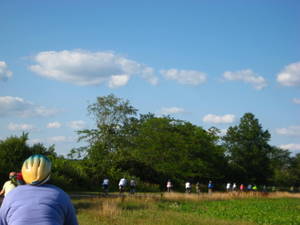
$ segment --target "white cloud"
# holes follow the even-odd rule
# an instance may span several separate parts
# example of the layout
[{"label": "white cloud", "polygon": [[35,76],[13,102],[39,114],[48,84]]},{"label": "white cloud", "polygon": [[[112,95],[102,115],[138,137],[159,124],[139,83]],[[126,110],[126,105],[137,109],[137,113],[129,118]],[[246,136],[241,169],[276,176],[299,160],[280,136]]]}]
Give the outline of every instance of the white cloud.
[{"label": "white cloud", "polygon": [[21,124],[9,123],[8,128],[11,131],[30,131],[34,129],[35,129],[33,125],[29,124]]},{"label": "white cloud", "polygon": [[61,123],[57,122],[51,122],[47,124],[47,128],[60,128],[61,127]]},{"label": "white cloud", "polygon": [[225,136],[227,133],[227,129],[220,129],[220,136]]},{"label": "white cloud", "polygon": [[117,88],[121,86],[123,86],[127,84],[129,80],[129,76],[127,75],[115,75],[111,77],[108,83],[108,86],[111,88]]},{"label": "white cloud", "polygon": [[73,129],[77,130],[85,128],[86,124],[84,121],[80,120],[76,121],[72,121],[68,123],[68,126]]},{"label": "white cloud", "polygon": [[160,114],[166,114],[164,115],[175,114],[183,113],[186,111],[182,108],[176,107],[168,107],[170,108],[163,107],[160,112]]},{"label": "white cloud", "polygon": [[30,66],[31,70],[39,75],[56,80],[70,83],[83,86],[88,85],[96,85],[106,83],[111,88],[119,87],[127,84],[131,76],[135,75],[139,75],[152,84],[157,84],[157,78],[154,74],[154,70],[150,67],[144,65],[111,52],[92,52],[81,50],[75,50],[71,51],[65,50],[63,51],[47,51],[38,53],[34,58],[34,59],[37,64]]},{"label": "white cloud", "polygon": [[161,70],[160,72],[166,79],[170,80],[174,80],[181,84],[195,85],[195,86],[205,82],[207,77],[205,73],[199,71],[191,70],[184,70],[170,69],[168,70]]},{"label": "white cloud", "polygon": [[66,142],[72,142],[76,139],[74,137],[60,136],[54,136],[52,137],[48,137],[46,140],[47,142],[51,144],[55,143]]},{"label": "white cloud", "polygon": [[291,144],[281,145],[280,148],[292,151],[300,151],[300,144],[290,143]]},{"label": "white cloud", "polygon": [[74,142],[76,141],[76,137],[70,136],[53,136],[51,137],[43,138],[29,139],[28,143],[29,142],[31,144],[35,144],[40,143],[53,145],[51,144],[65,143],[69,143]]},{"label": "white cloud", "polygon": [[149,67],[144,67],[146,68],[143,68],[141,75],[143,78],[153,85],[157,85],[158,83],[158,78],[152,74],[155,74],[155,72],[153,68]]},{"label": "white cloud", "polygon": [[235,121],[235,115],[231,114],[228,114],[221,116],[216,115],[212,114],[208,114],[203,117],[203,122],[210,123],[231,123]]},{"label": "white cloud", "polygon": [[223,77],[226,79],[224,80],[233,81],[242,81],[246,83],[250,83],[255,89],[260,90],[267,86],[267,83],[265,79],[261,76],[259,76],[249,69],[244,69],[246,70],[234,71],[228,71],[224,72]]},{"label": "white cloud", "polygon": [[287,128],[280,128],[276,129],[276,133],[281,135],[292,136],[300,136],[300,126],[290,126]]},{"label": "white cloud", "polygon": [[288,65],[277,75],[277,82],[284,86],[300,86],[300,62],[296,62]]},{"label": "white cloud", "polygon": [[293,103],[298,104],[300,104],[300,99],[299,98],[295,98],[291,101],[293,101]]},{"label": "white cloud", "polygon": [[32,145],[40,143],[43,143],[43,140],[38,138],[34,138],[36,139],[30,139],[29,138],[28,143]]},{"label": "white cloud", "polygon": [[0,61],[0,80],[6,81],[7,79],[11,77],[13,73],[9,70],[8,70],[6,62],[2,61]]},{"label": "white cloud", "polygon": [[18,97],[6,96],[0,96],[0,116],[16,115],[19,116],[23,117],[42,116],[50,116],[55,114],[59,111],[56,109],[51,109],[41,106],[36,105],[30,102]]}]

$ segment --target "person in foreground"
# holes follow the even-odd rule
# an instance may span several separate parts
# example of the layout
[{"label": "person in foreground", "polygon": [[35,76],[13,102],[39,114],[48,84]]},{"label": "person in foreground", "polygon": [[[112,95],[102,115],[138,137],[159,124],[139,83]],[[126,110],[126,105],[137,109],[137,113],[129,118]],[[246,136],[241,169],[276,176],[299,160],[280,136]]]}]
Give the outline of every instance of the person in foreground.
[{"label": "person in foreground", "polygon": [[51,167],[51,163],[49,159],[42,155],[33,155],[24,161],[22,168],[22,172],[23,178],[26,184],[17,187],[8,193],[5,198],[0,209],[0,225],[74,225],[78,225],[78,224],[74,208],[68,195],[64,191],[57,187],[46,183],[50,178]]}]

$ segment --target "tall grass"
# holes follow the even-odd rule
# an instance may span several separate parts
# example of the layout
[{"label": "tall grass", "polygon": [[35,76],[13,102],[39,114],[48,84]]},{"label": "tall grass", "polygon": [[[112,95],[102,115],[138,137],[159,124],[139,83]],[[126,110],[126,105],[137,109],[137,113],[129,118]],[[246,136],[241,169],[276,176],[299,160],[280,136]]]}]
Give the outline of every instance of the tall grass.
[{"label": "tall grass", "polygon": [[278,192],[265,193],[261,192],[230,192],[226,193],[222,192],[217,192],[210,194],[205,193],[195,194],[184,194],[175,192],[171,193],[165,193],[164,192],[163,197],[170,200],[189,200],[194,201],[215,200],[223,200],[238,199],[259,198],[300,198],[300,193]]},{"label": "tall grass", "polygon": [[205,215],[205,212],[197,213],[204,205],[200,202],[226,200],[221,202],[228,202],[231,200],[243,201],[249,199],[259,199],[300,198],[300,194],[280,193],[271,193],[267,195],[264,195],[260,193],[241,193],[233,192],[231,193],[214,193],[210,195],[206,194],[191,194],[173,193],[153,194],[146,194],[133,196],[129,195],[110,198],[75,199],[73,200],[77,213],[80,225],[130,225],[152,225],[156,224],[163,225],[246,225],[251,225],[260,224],[249,221],[243,221],[238,219],[230,220],[221,217]]}]

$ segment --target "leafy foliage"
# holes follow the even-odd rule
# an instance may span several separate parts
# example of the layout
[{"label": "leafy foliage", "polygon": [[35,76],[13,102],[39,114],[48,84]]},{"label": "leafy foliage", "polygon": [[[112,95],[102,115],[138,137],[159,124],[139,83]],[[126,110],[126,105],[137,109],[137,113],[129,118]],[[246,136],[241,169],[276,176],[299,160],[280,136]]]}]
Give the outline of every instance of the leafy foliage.
[{"label": "leafy foliage", "polygon": [[267,182],[268,178],[272,175],[270,158],[269,156],[271,153],[272,148],[268,143],[271,137],[270,133],[266,130],[264,131],[258,121],[252,113],[246,113],[241,119],[239,125],[229,128],[226,135],[223,139],[225,147],[229,156],[229,162],[234,175],[239,180],[243,182],[257,183],[261,184]]},{"label": "leafy foliage", "polygon": [[23,161],[32,154],[44,154],[50,157],[53,163],[52,182],[57,184],[69,190],[98,190],[103,178],[108,177],[112,186],[116,187],[120,177],[134,178],[146,190],[158,190],[158,184],[163,191],[166,180],[171,179],[173,184],[178,190],[183,189],[183,184],[187,181],[194,183],[199,182],[206,185],[209,179],[217,185],[230,181],[240,183],[254,183],[258,185],[265,185],[300,186],[300,153],[293,158],[288,151],[269,145],[271,136],[268,130],[264,130],[256,117],[250,113],[246,113],[241,119],[239,124],[228,129],[225,136],[221,137],[219,129],[213,127],[207,130],[189,122],[175,119],[169,116],[158,117],[150,113],[137,115],[137,110],[127,101],[112,95],[107,96],[98,97],[96,102],[88,106],[88,112],[95,121],[95,128],[78,131],[79,140],[86,140],[87,146],[69,150],[68,158],[56,155],[55,146],[47,148],[41,143],[30,146],[27,144],[28,134],[24,133],[19,137],[13,136],[0,141],[0,181],[4,182],[7,178],[8,171],[20,171]]},{"label": "leafy foliage", "polygon": [[48,156],[51,155],[56,156],[54,150],[54,146],[50,146],[48,149],[41,144],[35,144],[30,147],[27,143],[28,137],[28,133],[24,133],[19,137],[13,136],[9,137],[5,140],[0,140],[0,180],[2,184],[7,178],[10,171],[14,171],[19,172],[21,169],[24,160],[33,154],[43,154]]}]

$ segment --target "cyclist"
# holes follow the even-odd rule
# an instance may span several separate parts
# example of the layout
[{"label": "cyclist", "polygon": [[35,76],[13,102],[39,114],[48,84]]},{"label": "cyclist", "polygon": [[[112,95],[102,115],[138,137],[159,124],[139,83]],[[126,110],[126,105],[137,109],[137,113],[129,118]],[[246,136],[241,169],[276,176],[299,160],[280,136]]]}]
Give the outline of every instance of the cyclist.
[{"label": "cyclist", "polygon": [[136,181],[133,179],[131,179],[130,182],[130,193],[133,194],[135,193],[136,189]]},{"label": "cyclist", "polygon": [[5,197],[11,190],[12,190],[17,186],[16,175],[17,175],[16,172],[10,172],[9,175],[9,180],[5,182],[2,189],[0,193],[0,196],[4,194]]},{"label": "cyclist", "polygon": [[68,195],[61,189],[53,185],[47,184],[47,182],[50,178],[51,167],[51,163],[49,159],[42,155],[33,155],[24,161],[22,168],[22,172],[23,178],[26,184],[25,185],[21,185],[14,189],[5,197],[0,210],[0,225],[48,225],[52,224],[59,225],[78,225],[78,224],[74,208]]},{"label": "cyclist", "polygon": [[167,183],[166,188],[167,186],[167,192],[171,192],[172,186],[173,186],[170,179],[169,181],[168,179]]},{"label": "cyclist", "polygon": [[185,187],[186,193],[191,193],[191,183],[189,181],[185,183]]},{"label": "cyclist", "polygon": [[119,184],[119,192],[122,193],[125,191],[125,186],[126,188],[127,181],[125,177],[124,177],[120,179]]},{"label": "cyclist", "polygon": [[103,186],[103,190],[106,195],[108,194],[109,183],[109,179],[107,178],[106,177],[103,181],[102,186]]}]

